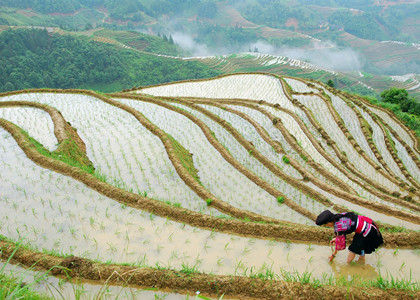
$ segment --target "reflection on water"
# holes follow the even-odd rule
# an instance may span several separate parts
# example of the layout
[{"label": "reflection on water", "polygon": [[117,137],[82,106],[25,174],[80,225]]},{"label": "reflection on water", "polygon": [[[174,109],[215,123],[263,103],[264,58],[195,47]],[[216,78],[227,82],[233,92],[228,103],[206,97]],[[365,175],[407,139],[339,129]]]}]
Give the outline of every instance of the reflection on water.
[{"label": "reflection on water", "polygon": [[357,261],[350,264],[338,262],[338,263],[333,261],[330,265],[333,272],[337,281],[337,282],[343,279],[350,282],[366,281],[375,280],[379,275],[375,267],[362,261]]}]

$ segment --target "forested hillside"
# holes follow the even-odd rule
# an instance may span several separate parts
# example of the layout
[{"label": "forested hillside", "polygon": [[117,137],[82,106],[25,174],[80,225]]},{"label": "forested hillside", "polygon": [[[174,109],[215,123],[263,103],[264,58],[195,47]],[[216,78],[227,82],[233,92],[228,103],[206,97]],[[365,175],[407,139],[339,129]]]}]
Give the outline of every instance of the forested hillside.
[{"label": "forested hillside", "polygon": [[[104,0],[64,0],[60,1],[46,0],[39,1],[27,0],[3,0],[1,6],[23,9],[30,9],[37,13],[46,14],[58,14],[76,15],[85,9],[103,13],[106,19],[100,19],[99,15],[95,21],[121,26],[143,28],[163,29],[168,26],[176,30],[185,30],[197,33],[194,22],[185,23],[181,18],[192,18],[188,21],[197,20],[215,25],[223,25],[226,21],[226,14],[228,10],[235,9],[246,19],[255,24],[312,34],[319,32],[330,31],[330,38],[336,38],[335,32],[343,30],[360,38],[376,40],[390,39],[409,42],[417,42],[420,32],[409,19],[418,19],[420,12],[420,3],[413,1],[392,1],[388,4],[372,0],[355,1],[331,0],[301,0],[297,1],[275,0],[231,0],[227,1],[209,0],[184,1],[178,0],[153,0],[149,1],[141,0],[124,0],[120,1]],[[65,18],[57,18],[49,21],[51,26],[66,25]],[[14,25],[17,21],[6,16],[0,19],[0,24]],[[171,19],[175,18],[178,22],[166,23],[167,17]],[[155,23],[156,18],[164,22],[162,27]],[[73,28],[84,25],[80,24],[73,24]],[[86,24],[90,20],[84,20]]]},{"label": "forested hillside", "polygon": [[[361,71],[378,75],[405,75],[409,73],[416,73],[420,65],[420,25],[420,1],[397,0],[384,2],[371,0],[355,1],[333,0],[228,0],[222,1],[216,0],[176,1],[162,0],[65,0],[61,1],[43,0],[3,0],[0,5],[0,25],[15,26],[41,26],[58,27],[67,31],[82,31],[100,28],[148,33],[152,36],[166,38],[167,42],[173,41],[180,46],[187,48],[192,55],[224,54],[241,52],[251,50],[269,54],[290,56],[281,52],[290,47],[313,51],[305,57],[291,57],[318,64],[315,58],[319,55],[330,56],[330,60],[334,61],[330,54],[351,49],[359,59],[357,66]],[[191,56],[173,48],[160,54]],[[177,39],[170,40],[171,35],[178,35]],[[344,69],[332,69],[339,72]],[[325,52],[318,53],[320,49]]]},{"label": "forested hillside", "polygon": [[221,74],[198,62],[177,60],[120,48],[113,45],[95,42],[83,37],[78,37],[67,35],[49,35],[47,30],[31,29],[6,30],[0,36],[0,88],[1,92],[31,88],[74,88],[87,87],[108,92],[139,86],[161,83],[185,79],[204,78]]},{"label": "forested hillside", "polygon": [[[408,41],[416,41],[416,36],[402,30],[407,25],[403,21],[408,17],[418,18],[420,10],[420,3],[408,1],[392,1],[390,6],[373,0],[353,1],[335,0],[307,0],[291,1],[281,0],[275,1],[269,0],[245,1],[234,0],[224,1],[212,0],[182,1],[154,0],[150,1],[138,0],[124,0],[120,1],[104,0],[64,0],[60,1],[44,0],[40,1],[22,0],[3,0],[2,6],[25,9],[30,8],[37,12],[45,14],[58,13],[69,14],[74,13],[82,9],[98,9],[105,10],[110,20],[117,20],[130,21],[136,23],[147,23],[152,18],[161,18],[164,14],[172,17],[179,16],[197,16],[202,18],[213,19],[217,17],[220,5],[228,5],[237,9],[245,18],[254,23],[271,27],[303,31],[309,31],[318,30],[323,23],[328,22],[331,30],[342,29],[360,38],[366,38],[376,40],[390,39]],[[291,19],[296,19],[297,23],[287,23]]]}]

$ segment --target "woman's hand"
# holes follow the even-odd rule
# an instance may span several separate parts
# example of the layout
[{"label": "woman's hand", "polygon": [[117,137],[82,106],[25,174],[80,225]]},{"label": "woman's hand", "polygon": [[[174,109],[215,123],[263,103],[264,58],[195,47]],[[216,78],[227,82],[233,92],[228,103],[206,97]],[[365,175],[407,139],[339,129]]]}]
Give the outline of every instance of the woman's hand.
[{"label": "woman's hand", "polygon": [[330,255],[332,256],[329,256],[329,262],[332,262],[334,259],[337,253],[337,250],[333,251],[334,252]]},{"label": "woman's hand", "polygon": [[334,244],[336,240],[335,236],[330,242],[330,244]]}]

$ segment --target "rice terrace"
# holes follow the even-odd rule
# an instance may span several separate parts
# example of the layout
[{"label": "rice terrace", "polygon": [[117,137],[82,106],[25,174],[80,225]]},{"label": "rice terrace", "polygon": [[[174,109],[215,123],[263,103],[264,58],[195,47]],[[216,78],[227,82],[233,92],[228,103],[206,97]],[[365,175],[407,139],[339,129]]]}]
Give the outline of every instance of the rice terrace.
[{"label": "rice terrace", "polygon": [[[0,94],[0,203],[0,245],[2,260],[48,272],[49,275],[102,285],[130,287],[168,293],[168,299],[329,299],[333,298],[360,299],[420,299],[420,150],[418,137],[386,110],[357,97],[313,81],[260,73],[242,73],[201,80],[189,81],[135,88],[112,94],[106,94],[85,90],[62,90],[42,89],[17,91]],[[315,225],[316,215],[327,209],[336,212],[352,211],[371,217],[379,224],[385,243],[378,251],[366,257],[366,263],[346,263],[346,251],[340,252],[334,262],[327,263],[333,230]],[[165,294],[156,294],[154,298],[165,299]]]}]

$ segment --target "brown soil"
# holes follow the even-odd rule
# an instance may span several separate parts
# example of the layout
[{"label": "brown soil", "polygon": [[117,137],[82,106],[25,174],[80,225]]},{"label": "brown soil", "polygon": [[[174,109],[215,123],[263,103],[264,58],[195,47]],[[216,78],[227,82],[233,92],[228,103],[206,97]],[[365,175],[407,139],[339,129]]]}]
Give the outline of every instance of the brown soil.
[{"label": "brown soil", "polygon": [[288,27],[292,26],[294,27],[294,31],[297,31],[298,24],[298,20],[295,18],[290,18],[286,21],[285,25]]},{"label": "brown soil", "polygon": [[274,37],[283,38],[292,37],[296,37],[296,33],[291,32],[286,30],[281,29],[277,29],[268,27],[264,26],[266,27],[261,27],[261,33],[263,37],[267,38]]},{"label": "brown soil", "polygon": [[229,26],[238,26],[244,28],[256,28],[260,26],[245,19],[235,8],[231,7],[232,6],[227,7],[221,4],[219,6],[219,10],[224,10],[226,14],[228,14],[229,17],[231,21]]},{"label": "brown soil", "polygon": [[6,260],[13,255],[12,263],[20,263],[26,266],[36,267],[45,270],[51,270],[52,275],[64,275],[68,277],[97,281],[103,284],[113,284],[127,286],[132,285],[174,290],[178,292],[188,293],[193,289],[217,298],[222,295],[242,299],[335,299],[339,298],[364,299],[414,299],[420,297],[420,292],[402,291],[392,289],[382,290],[377,288],[357,287],[321,286],[315,287],[309,284],[303,284],[294,282],[268,279],[252,278],[240,276],[214,275],[199,273],[188,274],[167,269],[167,270],[108,264],[100,263],[74,256],[63,258],[20,248],[14,253],[17,245],[4,241],[0,241],[0,258]]},{"label": "brown soil", "polygon": [[69,13],[59,13],[57,12],[51,13],[48,15],[57,16],[74,16],[78,14],[83,11],[85,10],[83,9],[79,9],[79,10]]},{"label": "brown soil", "polygon": [[29,18],[36,16],[37,14],[31,10],[17,10],[18,13],[26,17],[30,17]]}]

